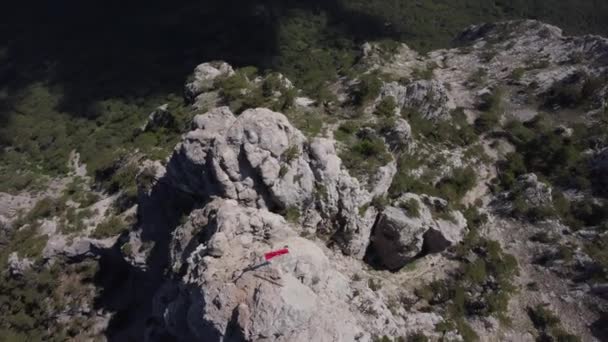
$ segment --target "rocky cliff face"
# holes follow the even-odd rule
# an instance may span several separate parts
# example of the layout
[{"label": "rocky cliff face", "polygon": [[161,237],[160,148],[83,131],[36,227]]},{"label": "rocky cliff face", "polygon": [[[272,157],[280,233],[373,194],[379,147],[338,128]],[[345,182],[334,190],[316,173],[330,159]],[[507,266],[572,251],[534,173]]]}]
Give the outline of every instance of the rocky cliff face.
[{"label": "rocky cliff face", "polygon": [[[127,233],[96,237],[99,227],[77,235],[55,229],[58,219],[48,218],[37,230],[53,236],[44,245],[43,259],[47,264],[64,257],[76,262],[96,257],[129,280],[106,283],[102,302],[108,310],[98,312],[97,325],[102,327],[115,311],[134,318],[108,339],[203,341],[371,341],[384,337],[398,339],[530,341],[539,338],[576,340],[572,332],[589,341],[606,337],[599,327],[607,312],[602,281],[606,281],[602,250],[608,218],[605,214],[606,130],[601,132],[606,108],[608,40],[597,36],[565,37],[558,28],[531,20],[470,27],[457,38],[458,48],[430,52],[423,56],[401,44],[365,44],[353,78],[344,77],[328,87],[333,95],[319,102],[306,98],[281,74],[252,75],[220,61],[200,64],[185,87],[186,99],[192,106],[192,124],[168,159],[162,162],[142,161],[133,156],[139,186],[137,205],[120,215],[136,222]],[[12,274],[18,275],[35,266],[30,257],[14,252],[8,261]],[[153,113],[144,128],[175,124],[164,106]],[[98,200],[98,220],[109,217],[108,204],[117,197]],[[265,264],[264,253],[286,247],[290,252]],[[595,126],[599,129],[586,131],[594,140],[581,140],[580,125]],[[552,311],[564,319],[563,326],[553,320],[541,323]],[[0,219],[11,222],[3,205]],[[15,196],[10,203],[24,202]]]}]

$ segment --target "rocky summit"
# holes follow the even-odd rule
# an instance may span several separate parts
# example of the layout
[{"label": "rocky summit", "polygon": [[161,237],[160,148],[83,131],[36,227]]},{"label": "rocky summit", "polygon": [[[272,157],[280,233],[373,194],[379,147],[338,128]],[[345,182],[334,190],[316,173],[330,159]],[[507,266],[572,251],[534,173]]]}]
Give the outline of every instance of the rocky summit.
[{"label": "rocky summit", "polygon": [[[32,324],[37,320],[24,318],[4,297],[19,297],[30,279],[40,282],[37,317],[48,317],[57,324],[41,336],[65,336],[67,340],[161,341],[606,341],[608,316],[608,186],[608,40],[598,36],[566,36],[555,26],[529,20],[471,26],[455,38],[455,47],[421,54],[401,43],[381,41],[362,44],[355,66],[327,85],[325,96],[310,98],[283,74],[236,67],[217,60],[198,65],[185,86],[186,114],[174,112],[168,104],[155,109],[135,132],[134,138],[174,134],[183,115],[188,119],[168,158],[153,158],[138,149],[123,152],[119,161],[93,175],[73,151],[68,177],[55,177],[45,191],[0,194],[0,260],[6,263],[0,300],[14,318],[8,327]],[[285,249],[289,252],[266,261],[266,253]],[[131,188],[124,185],[128,176],[135,180]]]}]

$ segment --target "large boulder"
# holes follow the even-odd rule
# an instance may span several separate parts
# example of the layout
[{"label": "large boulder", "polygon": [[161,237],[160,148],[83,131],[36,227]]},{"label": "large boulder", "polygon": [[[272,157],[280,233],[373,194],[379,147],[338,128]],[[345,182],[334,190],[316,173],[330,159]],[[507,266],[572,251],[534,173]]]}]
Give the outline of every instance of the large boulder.
[{"label": "large boulder", "polygon": [[[238,201],[218,199],[191,214],[187,223],[176,229],[171,245],[172,267],[183,274],[180,284],[169,282],[158,292],[155,301],[155,315],[162,320],[169,333],[181,340],[232,341],[256,341],[262,339],[271,339],[275,341],[356,341],[369,341],[371,336],[358,321],[356,312],[351,312],[347,296],[350,292],[348,279],[339,273],[332,265],[322,249],[311,241],[301,238],[283,218],[264,209],[249,208],[239,205]],[[271,263],[264,263],[263,253],[287,246],[289,254],[273,259]]]},{"label": "large boulder", "polygon": [[[421,197],[414,194],[405,194],[397,202],[403,204],[403,207],[388,206],[382,211],[375,226],[370,247],[370,252],[375,262],[390,270],[398,270],[404,266],[413,259],[424,253],[438,253],[450,246],[458,243],[463,239],[467,223],[462,214],[457,211],[448,211],[443,200],[427,196]],[[448,214],[440,217],[434,217],[433,212],[443,210]]]},{"label": "large boulder", "polygon": [[283,114],[260,108],[247,110],[237,117],[225,106],[193,118],[194,130],[186,134],[167,166],[167,172],[170,182],[183,191],[205,200],[215,196],[238,201],[241,205],[278,212],[298,213],[296,219],[315,232],[320,229],[334,240],[345,253],[363,259],[377,211],[369,204],[374,197],[382,196],[387,192],[396,171],[394,162],[382,167],[372,176],[369,190],[343,168],[341,159],[337,155],[333,140],[316,138],[309,142],[301,132],[292,126]]}]

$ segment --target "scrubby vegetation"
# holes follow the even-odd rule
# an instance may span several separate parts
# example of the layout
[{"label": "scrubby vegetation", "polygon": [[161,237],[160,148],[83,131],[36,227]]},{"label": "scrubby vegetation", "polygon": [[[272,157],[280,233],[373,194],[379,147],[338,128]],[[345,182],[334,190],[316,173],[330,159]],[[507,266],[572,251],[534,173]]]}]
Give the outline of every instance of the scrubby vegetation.
[{"label": "scrubby vegetation", "polygon": [[582,340],[577,336],[566,332],[561,326],[559,317],[542,305],[536,305],[538,306],[528,308],[528,314],[539,334],[538,340],[543,341],[575,342],[579,342]]},{"label": "scrubby vegetation", "polygon": [[402,112],[402,116],[407,119],[412,129],[413,134],[420,139],[425,139],[434,144],[448,144],[456,146],[468,146],[478,141],[478,135],[470,124],[468,124],[466,117],[462,108],[455,109],[450,114],[450,118],[446,120],[432,120],[425,118],[416,110],[412,108],[405,108]]},{"label": "scrubby vegetation", "polygon": [[109,217],[103,222],[99,223],[91,235],[94,238],[100,239],[112,237],[117,235],[121,233],[127,229],[127,225],[125,221],[120,217],[114,215]]},{"label": "scrubby vegetation", "polygon": [[416,295],[430,304],[444,310],[449,320],[435,327],[439,331],[457,330],[463,337],[465,341],[475,341],[479,338],[466,321],[467,317],[480,316],[495,316],[505,323],[509,322],[506,313],[509,300],[516,289],[512,282],[513,278],[518,272],[517,260],[511,255],[505,253],[498,242],[479,237],[479,228],[486,222],[487,217],[479,213],[475,207],[470,207],[464,212],[468,222],[469,232],[463,243],[454,248],[454,257],[462,262],[455,278],[441,281],[434,281],[416,290]]},{"label": "scrubby vegetation", "polygon": [[[0,177],[0,191],[17,191],[34,184],[45,175],[55,176],[68,173],[68,160],[72,151],[80,153],[80,161],[86,163],[88,171],[98,179],[104,181],[110,178],[118,169],[119,162],[126,152],[138,149],[152,159],[165,158],[179,137],[180,128],[186,127],[185,111],[181,99],[173,95],[143,101],[139,99],[115,98],[97,102],[89,107],[79,117],[62,111],[60,100],[62,93],[46,84],[38,83],[27,87],[17,96],[11,114],[12,120],[0,129],[0,134],[7,140],[2,142],[12,148],[0,150],[0,170],[2,174],[19,174],[21,177]],[[145,123],[148,115],[156,107],[164,102],[170,104],[169,109],[176,117],[179,123],[176,128],[165,129],[161,127],[155,131],[141,132],[137,129]]]},{"label": "scrubby vegetation", "polygon": [[[542,115],[526,123],[512,122],[507,124],[506,128],[510,135],[511,140],[517,148],[516,152],[510,153],[507,157],[499,166],[501,171],[494,189],[513,189],[514,184],[517,177],[526,173],[533,172],[559,189],[574,189],[595,195],[604,196],[604,190],[599,176],[592,171],[592,163],[585,151],[606,138],[607,126],[601,122],[588,126],[580,124],[575,125],[571,134],[567,134],[550,123],[548,118]],[[601,224],[607,217],[603,213],[603,204],[591,200],[588,196],[572,201],[568,200],[560,191],[555,191],[554,202],[555,214],[560,216],[565,222],[574,228],[585,226]],[[520,212],[529,210],[520,206]],[[523,201],[515,202],[521,205]],[[550,214],[547,209],[545,213]]]},{"label": "scrubby vegetation", "polygon": [[460,202],[463,197],[476,183],[477,175],[472,167],[458,168],[454,168],[451,173],[437,180],[429,173],[425,173],[420,177],[413,175],[412,171],[422,166],[420,160],[415,156],[404,154],[398,161],[398,171],[389,190],[390,197],[398,197],[400,194],[410,192],[435,196],[448,200],[451,204],[456,205]]},{"label": "scrubby vegetation", "polygon": [[97,267],[97,262],[91,261],[74,265],[58,262],[49,267],[42,267],[27,271],[19,277],[11,276],[4,272],[0,273],[0,306],[4,310],[0,318],[0,335],[4,341],[63,341],[77,339],[88,339],[87,333],[91,333],[92,321],[91,317],[81,316],[66,322],[59,322],[56,318],[59,313],[80,308],[83,302],[90,302],[95,295],[95,291],[92,283]]},{"label": "scrubby vegetation", "polygon": [[339,127],[335,134],[336,139],[345,143],[345,148],[339,153],[345,167],[355,176],[362,180],[367,181],[369,177],[373,175],[378,168],[387,164],[392,160],[391,154],[387,151],[386,146],[382,138],[376,136],[374,131],[370,127],[361,129],[359,125],[353,121],[347,121]]}]

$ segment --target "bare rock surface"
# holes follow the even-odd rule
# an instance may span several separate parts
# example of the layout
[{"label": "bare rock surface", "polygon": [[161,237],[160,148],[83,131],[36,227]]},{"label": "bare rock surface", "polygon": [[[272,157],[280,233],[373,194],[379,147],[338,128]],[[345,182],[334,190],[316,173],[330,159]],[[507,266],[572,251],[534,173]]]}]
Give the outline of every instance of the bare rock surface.
[{"label": "bare rock surface", "polygon": [[373,179],[373,191],[369,192],[343,168],[332,140],[316,138],[309,142],[300,131],[293,127],[283,114],[260,108],[248,110],[237,117],[226,107],[221,107],[194,118],[194,130],[185,135],[183,142],[179,145],[167,169],[171,182],[184,191],[205,198],[215,196],[235,200],[244,206],[274,211],[297,210],[310,227],[310,218],[317,217],[317,223],[312,225],[314,229],[326,229],[329,224],[338,226],[327,233],[333,234],[337,231],[336,240],[346,253],[362,259],[366,249],[370,231],[375,219],[375,209],[371,208],[360,213],[359,209],[367,204],[376,196],[381,196],[386,193],[396,171],[394,163],[381,168]]}]

